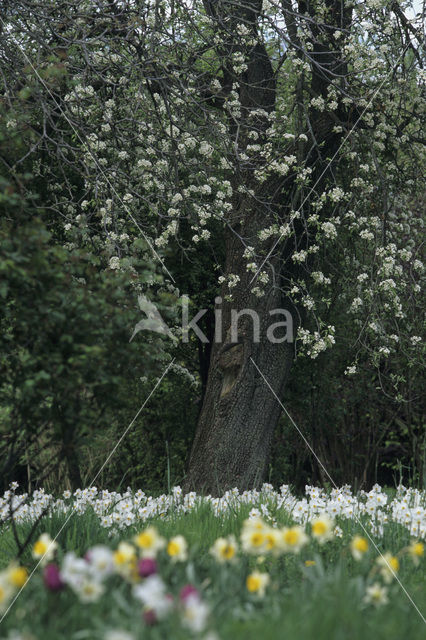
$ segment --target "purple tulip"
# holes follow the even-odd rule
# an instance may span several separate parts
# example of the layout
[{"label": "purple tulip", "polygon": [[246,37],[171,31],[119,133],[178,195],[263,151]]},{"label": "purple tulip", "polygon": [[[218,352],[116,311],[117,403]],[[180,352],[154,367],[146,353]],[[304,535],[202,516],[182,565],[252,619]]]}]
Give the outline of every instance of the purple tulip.
[{"label": "purple tulip", "polygon": [[195,596],[199,597],[199,593],[197,589],[192,585],[190,584],[186,584],[180,591],[180,597],[181,601],[185,602],[187,598],[191,596]]},{"label": "purple tulip", "polygon": [[43,576],[45,585],[47,589],[53,592],[60,591],[65,585],[61,578],[59,568],[55,563],[50,563],[44,568],[44,572]]},{"label": "purple tulip", "polygon": [[143,613],[143,618],[146,625],[151,626],[155,625],[157,622],[157,616],[153,608],[150,609],[146,609]]},{"label": "purple tulip", "polygon": [[146,578],[156,573],[157,573],[157,564],[155,559],[151,558],[144,558],[138,561],[138,572],[141,577]]}]

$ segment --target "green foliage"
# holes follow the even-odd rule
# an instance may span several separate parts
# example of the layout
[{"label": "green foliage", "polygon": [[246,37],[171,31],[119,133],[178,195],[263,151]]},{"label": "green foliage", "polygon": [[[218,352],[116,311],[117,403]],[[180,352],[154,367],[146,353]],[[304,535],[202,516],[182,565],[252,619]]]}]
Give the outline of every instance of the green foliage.
[{"label": "green foliage", "polygon": [[[111,487],[122,490],[128,486],[148,488],[155,496],[182,482],[185,474],[187,458],[195,428],[198,411],[199,390],[186,374],[171,371],[166,376],[153,395],[133,427],[122,441],[116,453],[102,472],[97,481],[98,486]],[[85,487],[90,482],[97,471],[102,467],[112,448],[112,443],[116,443],[133,417],[130,408],[129,397],[137,397],[140,405],[149,394],[153,386],[153,381],[128,381],[117,391],[121,404],[119,411],[104,430],[93,431],[85,444],[81,449],[81,464],[86,473],[83,479]]]},{"label": "green foliage", "polygon": [[[81,483],[77,448],[97,431],[104,431],[123,399],[119,391],[125,385],[158,371],[158,364],[166,359],[162,338],[157,334],[140,332],[129,345],[129,338],[141,315],[136,303],[136,283],[140,289],[155,276],[149,264],[138,264],[137,282],[132,282],[125,273],[102,269],[101,259],[83,250],[69,250],[57,243],[39,220],[15,228],[10,222],[2,226],[0,238],[1,323],[1,384],[0,389],[2,444],[2,458],[5,462],[2,475],[5,482],[12,479],[17,465],[27,464],[40,481],[58,461],[65,460],[70,481],[75,487]],[[155,301],[161,311],[171,302],[159,294]],[[129,397],[127,407],[135,410],[139,398]]]},{"label": "green foliage", "polygon": [[[422,369],[406,369],[405,378],[400,387],[407,399],[404,403],[384,393],[381,385],[390,380],[392,373],[402,369],[404,355],[391,357],[378,371],[366,360],[360,361],[356,375],[345,375],[349,355],[356,338],[356,331],[344,314],[333,310],[332,322],[340,327],[335,347],[312,362],[297,358],[282,402],[336,484],[349,484],[357,488],[369,489],[375,482],[392,487],[402,483],[424,488],[426,480],[426,445],[423,414],[420,398],[422,394]],[[273,455],[271,460],[270,481],[275,485],[290,481],[301,491],[307,483],[327,486],[330,482],[318,460],[314,457],[289,419],[283,414],[274,437]]]}]

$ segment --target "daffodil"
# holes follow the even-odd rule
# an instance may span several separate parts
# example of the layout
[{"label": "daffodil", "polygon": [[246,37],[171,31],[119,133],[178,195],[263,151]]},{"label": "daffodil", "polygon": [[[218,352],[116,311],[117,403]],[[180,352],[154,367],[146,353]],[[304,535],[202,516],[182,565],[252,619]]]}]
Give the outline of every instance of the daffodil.
[{"label": "daffodil", "polygon": [[313,537],[321,544],[322,544],[329,540],[333,537],[334,522],[327,514],[323,514],[311,520],[311,532]]},{"label": "daffodil", "polygon": [[304,563],[305,566],[308,567],[314,566],[316,565],[316,561],[312,560],[306,560]]},{"label": "daffodil", "polygon": [[185,539],[182,535],[178,535],[172,538],[171,538],[167,545],[167,552],[173,562],[181,561],[185,561],[188,556],[188,552],[187,543]]},{"label": "daffodil", "polygon": [[223,564],[224,563],[231,562],[235,561],[237,552],[237,545],[236,541],[235,536],[231,535],[226,538],[221,537],[217,539],[211,548],[210,552],[216,560],[218,562]]},{"label": "daffodil", "polygon": [[7,608],[13,596],[15,591],[8,578],[5,571],[0,574],[0,613],[3,613]]},{"label": "daffodil", "polygon": [[350,548],[354,559],[359,560],[366,554],[369,548],[368,540],[364,537],[356,535],[352,540],[350,544]]},{"label": "daffodil", "polygon": [[263,598],[266,588],[270,581],[270,576],[266,573],[262,573],[257,571],[253,571],[252,573],[247,576],[246,583],[247,590],[251,593],[255,593]]},{"label": "daffodil", "polygon": [[268,527],[265,532],[265,551],[271,553],[275,555],[281,551],[281,535],[279,530],[272,527]]},{"label": "daffodil", "polygon": [[376,563],[380,568],[380,572],[383,578],[386,583],[390,583],[395,576],[398,571],[400,566],[399,561],[397,557],[392,555],[391,553],[387,552],[377,558]]},{"label": "daffodil", "polygon": [[137,566],[137,557],[135,548],[127,542],[122,541],[119,544],[117,549],[113,553],[113,563],[118,574],[127,579],[131,579],[135,582],[138,577]]},{"label": "daffodil", "polygon": [[113,554],[109,548],[103,545],[97,545],[88,550],[86,555],[86,559],[91,565],[93,572],[97,579],[102,580],[113,572],[114,565],[113,560]]},{"label": "daffodil", "polygon": [[142,583],[133,587],[133,594],[136,599],[141,601],[145,605],[146,610],[154,612],[156,618],[161,619],[167,616],[167,615],[173,607],[173,598],[167,594],[165,584],[158,574],[154,574],[145,579]]},{"label": "daffodil", "polygon": [[407,547],[407,551],[411,557],[416,567],[419,563],[421,558],[423,558],[425,554],[425,546],[423,542],[418,541],[415,540]]},{"label": "daffodil", "polygon": [[182,610],[182,624],[194,633],[201,633],[206,627],[208,616],[210,611],[208,605],[202,601],[198,595],[193,594],[184,600]]},{"label": "daffodil", "polygon": [[281,549],[285,552],[299,553],[302,548],[308,543],[309,539],[304,531],[303,527],[298,525],[291,527],[285,527],[280,530],[281,542]]},{"label": "daffodil", "polygon": [[12,587],[19,589],[23,587],[27,581],[28,577],[28,572],[26,568],[18,565],[14,563],[14,564],[10,565],[6,572],[7,577]]},{"label": "daffodil", "polygon": [[247,519],[243,524],[243,527],[240,538],[242,547],[245,552],[252,554],[261,554],[265,552],[268,541],[267,536],[268,528],[260,518]]},{"label": "daffodil", "polygon": [[372,604],[377,607],[382,605],[387,604],[388,600],[386,587],[383,586],[378,583],[375,583],[367,588],[364,598],[364,602],[367,604]]},{"label": "daffodil", "polygon": [[50,536],[48,533],[43,533],[35,543],[33,547],[32,554],[33,558],[40,560],[40,564],[43,566],[52,560],[58,545]]},{"label": "daffodil", "polygon": [[165,540],[158,533],[157,529],[154,527],[149,527],[134,537],[134,542],[140,550],[142,557],[155,557],[160,550],[164,548],[165,544]]},{"label": "daffodil", "polygon": [[136,552],[133,546],[126,542],[123,541],[119,543],[117,550],[113,554],[113,561],[116,566],[119,566],[129,562],[135,558]]},{"label": "daffodil", "polygon": [[97,580],[86,577],[78,586],[75,590],[81,602],[86,603],[97,602],[103,593],[105,588],[102,583]]}]

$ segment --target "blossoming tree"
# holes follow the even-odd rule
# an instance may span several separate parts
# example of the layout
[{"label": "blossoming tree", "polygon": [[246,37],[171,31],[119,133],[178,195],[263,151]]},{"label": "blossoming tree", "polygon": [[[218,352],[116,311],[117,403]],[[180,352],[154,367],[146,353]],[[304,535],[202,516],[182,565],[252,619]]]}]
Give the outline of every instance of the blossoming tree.
[{"label": "blossoming tree", "polygon": [[[152,259],[161,262],[171,290],[175,285],[169,250],[182,252],[183,259],[206,252],[219,243],[225,257],[221,262],[211,250],[211,269],[218,269],[215,340],[211,347],[207,384],[189,464],[187,487],[214,493],[233,486],[248,488],[262,481],[270,452],[271,437],[281,412],[280,403],[296,352],[315,359],[335,343],[335,327],[328,321],[336,293],[344,297],[359,332],[348,374],[356,373],[357,356],[364,349],[379,368],[388,355],[398,347],[409,358],[418,358],[415,312],[417,306],[420,238],[421,78],[420,38],[416,18],[411,18],[405,3],[376,0],[342,2],[338,0],[186,0],[104,0],[90,1],[20,0],[9,7],[2,20],[4,73],[3,107],[11,133],[18,126],[25,129],[29,150],[11,167],[18,180],[25,167],[46,187],[52,219],[68,245],[109,248],[109,267],[132,274],[136,238],[143,236]],[[240,313],[237,332],[231,332],[232,313]],[[278,326],[277,310],[286,310],[286,323]],[[253,339],[258,318],[259,340]]]}]

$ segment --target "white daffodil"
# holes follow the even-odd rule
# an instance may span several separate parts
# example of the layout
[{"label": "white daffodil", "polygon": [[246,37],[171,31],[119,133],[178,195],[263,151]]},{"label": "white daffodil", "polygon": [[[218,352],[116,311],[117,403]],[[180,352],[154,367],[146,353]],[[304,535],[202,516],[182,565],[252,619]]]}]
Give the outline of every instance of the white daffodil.
[{"label": "white daffodil", "polygon": [[372,604],[377,607],[388,603],[387,591],[386,587],[383,586],[378,583],[374,583],[374,584],[366,588],[366,593],[363,600],[367,604]]},{"label": "white daffodil", "polygon": [[92,574],[97,579],[101,581],[113,572],[114,568],[113,553],[109,548],[103,545],[98,545],[93,547],[87,552],[86,556],[92,570]]},{"label": "white daffodil", "polygon": [[319,516],[311,520],[311,529],[312,537],[322,544],[329,540],[333,538],[334,522],[327,514],[324,513]]},{"label": "white daffodil", "polygon": [[51,536],[47,533],[43,533],[35,543],[33,547],[32,554],[33,558],[40,560],[40,564],[43,566],[53,559],[56,550],[58,546],[56,541],[52,540]]},{"label": "white daffodil", "polygon": [[205,629],[209,613],[209,608],[206,603],[203,602],[198,595],[194,594],[186,598],[183,605],[182,620],[183,625],[194,633],[200,633]]}]

